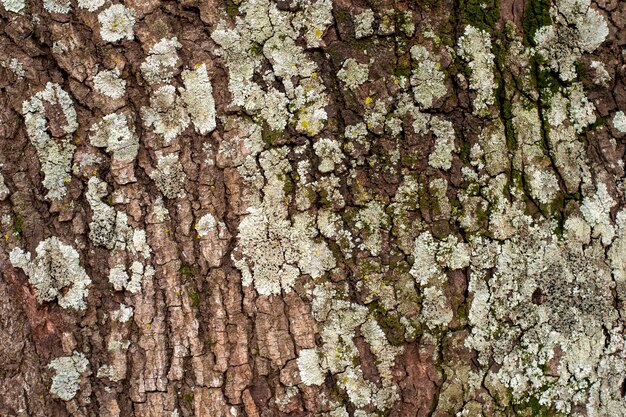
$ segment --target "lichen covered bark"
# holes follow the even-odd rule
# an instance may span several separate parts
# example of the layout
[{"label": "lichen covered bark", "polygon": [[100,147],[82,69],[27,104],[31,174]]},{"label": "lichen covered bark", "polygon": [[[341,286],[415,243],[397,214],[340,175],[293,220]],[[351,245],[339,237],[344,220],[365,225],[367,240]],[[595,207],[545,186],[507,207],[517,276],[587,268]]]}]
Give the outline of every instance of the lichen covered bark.
[{"label": "lichen covered bark", "polygon": [[0,297],[0,416],[334,416],[549,416],[626,416],[626,309],[626,216],[624,159],[626,131],[624,2],[579,0],[472,0],[368,3],[343,0],[194,0],[109,3],[99,0],[0,1]]}]

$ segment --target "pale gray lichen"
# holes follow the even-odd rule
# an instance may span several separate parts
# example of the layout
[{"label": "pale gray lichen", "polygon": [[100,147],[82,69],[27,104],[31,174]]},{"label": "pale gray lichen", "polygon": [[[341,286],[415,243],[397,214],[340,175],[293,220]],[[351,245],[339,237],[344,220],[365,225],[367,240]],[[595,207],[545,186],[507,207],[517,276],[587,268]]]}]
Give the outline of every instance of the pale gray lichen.
[{"label": "pale gray lichen", "polygon": [[177,51],[182,46],[176,37],[171,38],[163,38],[150,48],[148,56],[140,67],[143,78],[150,84],[162,83],[166,83],[170,82],[179,59]]},{"label": "pale gray lichen", "polygon": [[626,133],[626,116],[623,111],[617,111],[614,116],[613,119],[613,125],[619,132]]},{"label": "pale gray lichen", "polygon": [[174,153],[163,156],[162,154],[157,154],[157,167],[150,173],[150,177],[155,183],[164,196],[171,199],[183,196],[185,192],[184,187],[186,176],[180,163],[178,153]]},{"label": "pale gray lichen", "polygon": [[458,45],[459,55],[467,62],[471,71],[470,78],[470,88],[476,91],[477,95],[474,101],[474,109],[477,114],[485,114],[489,106],[493,104],[495,99],[494,92],[496,87],[494,71],[495,70],[494,55],[491,51],[491,39],[489,33],[483,30],[470,25],[466,25],[463,36],[458,39]]},{"label": "pale gray lichen", "polygon": [[214,216],[210,213],[207,213],[201,217],[195,225],[195,229],[199,237],[205,237],[212,231],[217,227],[217,222]]},{"label": "pale gray lichen", "polygon": [[432,116],[430,120],[430,127],[436,138],[435,147],[429,156],[428,163],[434,168],[449,170],[452,165],[452,154],[455,149],[455,133],[454,128],[451,122],[436,116]]},{"label": "pale gray lichen", "polygon": [[139,140],[135,132],[134,120],[130,119],[130,121],[124,113],[114,113],[103,117],[101,121],[93,125],[90,129],[92,133],[90,136],[90,141],[93,146],[100,147],[105,147],[107,152],[112,153],[113,161],[126,162],[133,161],[137,155],[139,147]]},{"label": "pale gray lichen", "polygon": [[80,387],[80,379],[81,373],[85,372],[89,366],[89,362],[83,353],[73,351],[72,355],[57,358],[51,361],[47,368],[53,369],[55,372],[50,389],[50,392],[65,401],[69,401],[74,398]]},{"label": "pale gray lichen", "polygon": [[2,0],[2,4],[5,9],[6,10],[10,12],[19,13],[21,13],[24,9],[26,5],[26,4],[25,0]]},{"label": "pale gray lichen", "polygon": [[317,156],[321,159],[318,168],[322,173],[332,172],[335,168],[335,167],[343,162],[344,156],[341,150],[341,146],[339,142],[335,140],[326,138],[321,138],[314,143],[313,147]]},{"label": "pale gray lichen", "polygon": [[332,9],[332,0],[318,0],[316,1],[305,1],[301,2],[303,10],[297,12],[298,16],[293,21],[294,28],[297,30],[304,30],[304,36],[308,48],[316,48],[321,46],[321,40],[328,27],[332,24],[333,20]]},{"label": "pale gray lichen", "polygon": [[51,13],[67,14],[71,9],[71,4],[70,0],[43,0],[44,9]]},{"label": "pale gray lichen", "polygon": [[112,70],[104,70],[97,73],[93,78],[94,87],[98,92],[107,96],[113,99],[120,99],[125,93],[126,81],[120,77],[120,70],[116,68]]},{"label": "pale gray lichen", "polygon": [[176,87],[169,85],[165,85],[156,90],[150,98],[150,107],[142,107],[141,111],[144,124],[148,127],[153,126],[155,133],[162,135],[167,144],[179,135],[189,126],[190,120],[189,115],[182,99],[176,92]]},{"label": "pale gray lichen", "polygon": [[110,283],[115,291],[122,291],[126,286],[128,282],[129,277],[125,269],[124,265],[116,265],[110,269],[108,278]]},{"label": "pale gray lichen", "polygon": [[[62,89],[60,85],[48,82],[44,90],[37,93],[28,100],[24,101],[22,107],[27,132],[31,142],[36,149],[44,176],[43,185],[48,191],[46,199],[62,199],[66,193],[65,183],[69,181],[69,174],[75,147],[71,142],[73,133],[78,127],[74,106],[69,94]],[[50,106],[59,106],[65,119],[65,124],[61,127],[63,136],[54,139],[48,132],[48,124],[46,118],[46,107],[45,102]]]},{"label": "pale gray lichen", "polygon": [[417,104],[423,109],[427,109],[432,107],[434,101],[444,96],[447,92],[447,88],[445,84],[445,74],[439,68],[439,64],[431,59],[429,51],[424,47],[420,45],[415,45],[410,50],[412,59],[415,63],[415,67],[412,71],[410,81],[413,91],[414,98]]},{"label": "pale gray lichen", "polygon": [[132,40],[134,39],[134,33],[135,15],[134,10],[126,7],[122,4],[114,4],[105,10],[99,13],[98,18],[100,26],[100,35],[103,40],[109,42],[116,42],[123,39]]},{"label": "pale gray lichen", "polygon": [[367,250],[374,256],[378,256],[382,248],[383,231],[389,229],[390,225],[390,219],[385,211],[385,207],[380,203],[376,201],[371,201],[363,208],[359,210],[355,218],[355,227],[360,230],[365,236],[362,244],[359,245],[360,249]]},{"label": "pale gray lichen", "polygon": [[[310,135],[315,135],[323,129],[327,116],[324,108],[328,103],[325,87],[316,72],[317,67],[314,61],[308,58],[303,49],[296,41],[300,34],[295,28],[304,28],[309,20],[307,13],[292,13],[277,9],[276,4],[265,0],[252,0],[242,3],[239,9],[242,15],[237,17],[235,27],[231,29],[222,20],[210,36],[221,47],[215,52],[224,59],[229,71],[229,90],[232,96],[232,104],[243,108],[248,114],[261,117],[273,130],[282,131],[289,121],[295,124],[297,131]],[[261,72],[264,59],[270,62],[272,70]],[[277,82],[282,83],[284,92],[272,86]],[[306,10],[310,1],[304,1],[299,5]],[[260,76],[258,81],[254,77],[255,73]],[[296,78],[299,83],[294,85]]]},{"label": "pale gray lichen", "polygon": [[133,307],[127,306],[123,303],[121,303],[118,309],[113,311],[111,314],[111,318],[121,323],[125,323],[129,321],[133,317],[134,311]]},{"label": "pale gray lichen", "polygon": [[56,237],[51,237],[39,243],[36,249],[36,258],[31,260],[31,254],[25,252],[19,248],[14,248],[10,254],[11,264],[24,270],[29,279],[39,303],[50,301],[57,299],[60,306],[66,309],[85,310],[86,306],[84,299],[88,294],[87,286],[92,282],[80,264],[80,258],[78,253],[73,247],[62,242]]},{"label": "pale gray lichen", "polygon": [[85,9],[91,12],[93,12],[100,8],[100,7],[104,5],[105,1],[106,0],[78,0],[78,6],[83,9]]},{"label": "pale gray lichen", "polygon": [[349,89],[353,90],[357,88],[362,84],[368,80],[369,72],[369,68],[367,64],[362,64],[352,58],[347,58],[344,62],[341,69],[337,73],[337,77],[346,84]]},{"label": "pale gray lichen", "polygon": [[[302,383],[309,385],[319,385],[323,383],[325,374],[329,372],[333,374],[339,387],[345,391],[351,403],[358,409],[372,408],[381,411],[388,409],[398,397],[398,389],[393,380],[392,371],[396,356],[402,352],[402,348],[391,346],[378,323],[368,315],[367,307],[342,300],[330,283],[323,283],[314,287],[313,314],[320,327],[320,334],[322,345],[313,349],[302,349],[297,360]],[[354,342],[357,329],[361,333],[375,358],[376,369],[379,376],[378,384],[366,379],[359,363],[360,354]]]},{"label": "pale gray lichen", "polygon": [[609,29],[603,15],[591,7],[591,0],[558,0],[550,7],[550,14],[553,24],[539,28],[534,35],[534,40],[537,45],[536,51],[546,60],[549,67],[558,73],[562,81],[573,81],[576,77],[576,63],[584,53],[591,53],[605,40],[609,33]]},{"label": "pale gray lichen", "polygon": [[356,39],[361,39],[372,35],[373,34],[374,12],[370,9],[365,11],[354,16],[355,36]]},{"label": "pale gray lichen", "polygon": [[[285,158],[287,148],[277,148],[261,153],[259,160],[264,174],[257,171],[253,176],[260,177],[260,187],[264,199],[255,201],[255,206],[250,207],[239,226],[238,243],[233,257],[236,267],[241,270],[244,286],[253,284],[258,293],[263,295],[280,294],[281,290],[288,291],[292,288],[300,274],[307,274],[318,279],[327,271],[335,267],[336,260],[326,242],[319,238],[315,223],[315,217],[307,213],[298,213],[290,222],[284,187],[284,178],[293,170]],[[267,181],[263,185],[263,175]]]},{"label": "pale gray lichen", "polygon": [[182,76],[184,88],[179,89],[182,98],[187,108],[196,131],[201,134],[206,134],[212,132],[216,127],[216,112],[212,86],[208,76],[205,63],[195,67],[194,70],[187,70],[183,71]]},{"label": "pale gray lichen", "polygon": [[4,177],[2,173],[0,173],[0,201],[4,200],[9,194],[10,191],[5,183],[5,181]]}]

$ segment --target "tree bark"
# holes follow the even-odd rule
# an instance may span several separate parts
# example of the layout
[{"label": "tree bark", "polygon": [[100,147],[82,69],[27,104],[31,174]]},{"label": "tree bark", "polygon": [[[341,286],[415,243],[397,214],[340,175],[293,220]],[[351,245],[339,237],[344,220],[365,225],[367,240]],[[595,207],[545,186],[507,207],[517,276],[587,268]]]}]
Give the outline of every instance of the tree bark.
[{"label": "tree bark", "polygon": [[625,416],[626,215],[624,200],[626,3],[615,0],[428,0],[417,2],[321,0],[136,1],[0,0],[0,387],[0,416],[439,416]]}]

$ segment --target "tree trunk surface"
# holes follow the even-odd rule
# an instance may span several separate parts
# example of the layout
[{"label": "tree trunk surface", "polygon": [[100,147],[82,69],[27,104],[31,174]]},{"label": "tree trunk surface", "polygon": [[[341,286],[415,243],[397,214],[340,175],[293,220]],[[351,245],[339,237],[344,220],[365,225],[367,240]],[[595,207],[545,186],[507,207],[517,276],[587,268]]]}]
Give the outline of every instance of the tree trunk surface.
[{"label": "tree trunk surface", "polygon": [[467,416],[626,416],[626,228],[624,155],[626,148],[626,2],[615,0],[452,0],[395,1],[311,0],[115,0],[0,0],[0,395],[0,416],[208,416],[212,417],[345,416]]}]

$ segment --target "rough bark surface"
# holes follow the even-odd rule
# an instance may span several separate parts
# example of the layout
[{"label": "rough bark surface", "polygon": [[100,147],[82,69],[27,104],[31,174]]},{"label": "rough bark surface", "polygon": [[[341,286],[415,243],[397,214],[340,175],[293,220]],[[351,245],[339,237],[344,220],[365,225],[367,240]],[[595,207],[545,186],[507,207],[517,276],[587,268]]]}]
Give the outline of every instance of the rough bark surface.
[{"label": "rough bark surface", "polygon": [[616,0],[430,0],[405,2],[333,0],[126,0],[123,4],[101,0],[0,0],[0,416],[335,416],[626,416],[626,339],[626,221],[624,169],[626,126],[626,3]]}]

